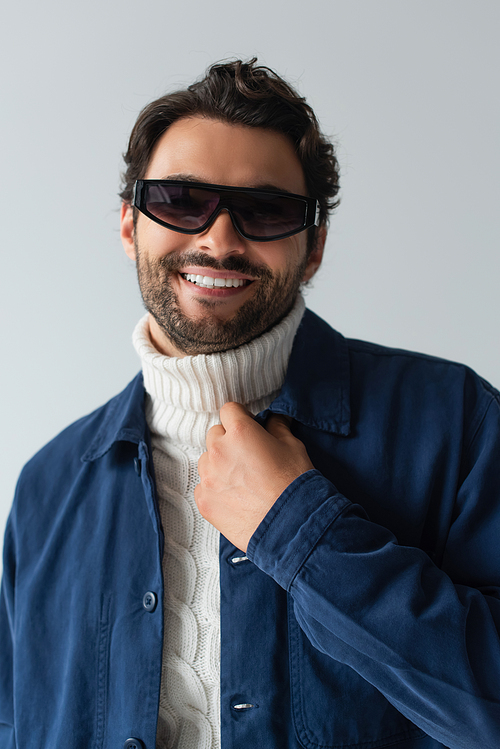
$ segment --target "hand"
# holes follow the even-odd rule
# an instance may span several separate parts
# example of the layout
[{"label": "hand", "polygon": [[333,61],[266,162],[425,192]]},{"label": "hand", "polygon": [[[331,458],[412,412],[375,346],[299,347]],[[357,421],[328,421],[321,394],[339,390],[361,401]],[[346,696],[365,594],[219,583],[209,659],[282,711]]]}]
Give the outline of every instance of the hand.
[{"label": "hand", "polygon": [[285,416],[271,414],[265,428],[256,422],[248,410],[238,403],[226,403],[220,411],[221,424],[211,428],[207,434],[207,452],[203,453],[198,464],[200,483],[196,486],[194,494],[195,500],[202,515],[239,549],[245,551],[252,535],[276,500],[291,482],[303,473],[314,468],[303,443],[292,435],[289,425],[292,420]]}]

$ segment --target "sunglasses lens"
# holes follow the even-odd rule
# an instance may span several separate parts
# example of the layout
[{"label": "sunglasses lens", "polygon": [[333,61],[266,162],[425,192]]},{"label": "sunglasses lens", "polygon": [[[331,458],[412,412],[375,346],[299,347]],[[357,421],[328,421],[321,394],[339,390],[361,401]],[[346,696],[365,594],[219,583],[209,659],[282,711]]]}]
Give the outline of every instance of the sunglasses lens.
[{"label": "sunglasses lens", "polygon": [[157,219],[175,229],[194,233],[208,224],[219,206],[229,210],[241,234],[248,239],[267,240],[300,231],[305,227],[307,202],[299,198],[264,192],[245,192],[234,189],[220,190],[183,183],[149,183],[145,181],[146,192],[143,205],[148,215]]},{"label": "sunglasses lens", "polygon": [[235,193],[231,200],[231,206],[244,234],[252,238],[267,239],[298,230],[305,224],[306,206],[305,202],[295,198],[268,194],[250,194]]},{"label": "sunglasses lens", "polygon": [[188,230],[196,230],[205,224],[216,209],[219,202],[218,194],[210,191],[179,185],[149,184],[146,201],[146,209],[154,216],[160,220],[180,229]]}]

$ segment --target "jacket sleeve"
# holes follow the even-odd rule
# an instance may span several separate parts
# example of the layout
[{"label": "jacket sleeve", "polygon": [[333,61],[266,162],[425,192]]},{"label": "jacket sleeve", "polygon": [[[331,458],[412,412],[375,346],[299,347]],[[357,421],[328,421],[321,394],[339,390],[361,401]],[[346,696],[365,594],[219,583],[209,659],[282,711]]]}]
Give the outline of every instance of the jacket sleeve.
[{"label": "jacket sleeve", "polygon": [[14,587],[13,583],[14,575],[13,549],[11,527],[8,522],[5,538],[3,561],[3,576],[0,594],[0,746],[4,749],[15,749],[13,693],[13,620]]},{"label": "jacket sleeve", "polygon": [[303,474],[288,487],[258,527],[249,544],[247,556],[292,595],[296,619],[313,645],[330,657],[351,667],[385,696],[404,715],[433,738],[452,749],[496,749],[500,744],[500,408],[494,397],[464,457],[461,481],[442,568],[437,567],[425,552],[417,548],[401,546],[390,531],[370,521],[361,507],[353,504],[315,469]]}]

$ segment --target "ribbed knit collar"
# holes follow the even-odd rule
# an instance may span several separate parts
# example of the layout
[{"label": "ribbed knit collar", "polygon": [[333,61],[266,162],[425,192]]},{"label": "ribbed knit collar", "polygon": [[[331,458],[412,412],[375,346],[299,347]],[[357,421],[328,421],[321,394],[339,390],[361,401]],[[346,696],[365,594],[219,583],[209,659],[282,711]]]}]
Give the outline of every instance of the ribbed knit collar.
[{"label": "ribbed knit collar", "polygon": [[265,334],[235,349],[223,352],[182,357],[168,357],[158,352],[151,342],[147,314],[140,320],[133,333],[133,343],[142,363],[145,389],[148,395],[146,407],[146,417],[152,433],[174,443],[204,450],[206,432],[213,425],[219,422],[218,413],[224,402],[233,401],[245,404],[250,411],[255,414],[267,407],[277,395],[283,383],[294,338],[305,309],[304,301],[300,293],[293,309],[283,320]]}]

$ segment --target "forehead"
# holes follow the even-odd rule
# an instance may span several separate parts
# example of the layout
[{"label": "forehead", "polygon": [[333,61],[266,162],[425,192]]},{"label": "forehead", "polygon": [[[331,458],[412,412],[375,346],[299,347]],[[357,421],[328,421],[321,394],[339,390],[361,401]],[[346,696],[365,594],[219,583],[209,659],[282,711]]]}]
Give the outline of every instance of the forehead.
[{"label": "forehead", "polygon": [[179,120],[172,124],[157,142],[145,175],[147,179],[187,178],[191,177],[207,183],[252,187],[271,187],[301,194],[306,192],[304,173],[291,140],[283,134],[267,129],[236,125],[201,117],[192,117]]}]

